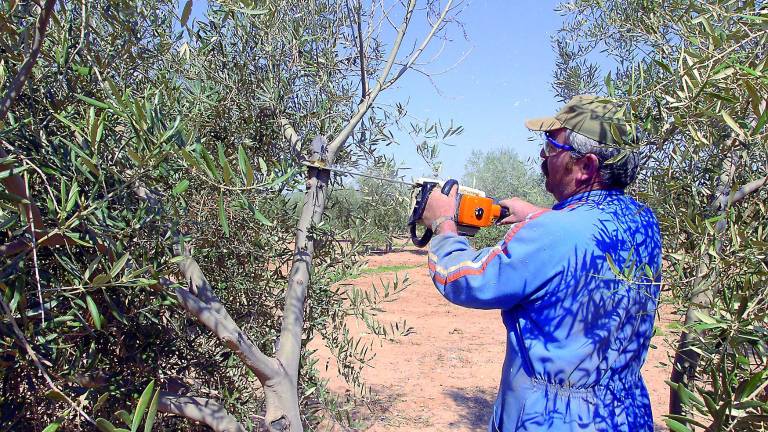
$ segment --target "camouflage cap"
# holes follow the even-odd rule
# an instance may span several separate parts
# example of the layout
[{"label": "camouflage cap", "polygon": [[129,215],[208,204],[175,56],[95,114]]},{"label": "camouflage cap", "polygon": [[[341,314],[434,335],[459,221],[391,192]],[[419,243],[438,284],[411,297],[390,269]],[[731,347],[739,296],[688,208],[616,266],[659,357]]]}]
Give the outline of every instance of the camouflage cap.
[{"label": "camouflage cap", "polygon": [[536,131],[549,131],[562,128],[566,128],[599,142],[608,146],[618,146],[625,143],[635,141],[630,134],[631,129],[627,123],[624,107],[620,104],[605,98],[592,95],[579,95],[573,97],[554,117],[550,117],[528,120],[524,123],[528,129]]}]

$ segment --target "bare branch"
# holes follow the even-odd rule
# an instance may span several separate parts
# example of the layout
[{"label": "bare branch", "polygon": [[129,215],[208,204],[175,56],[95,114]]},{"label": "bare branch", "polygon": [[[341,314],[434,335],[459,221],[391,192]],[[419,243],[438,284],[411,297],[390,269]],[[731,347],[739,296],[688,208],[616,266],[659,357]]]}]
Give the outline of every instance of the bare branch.
[{"label": "bare branch", "polygon": [[358,48],[358,53],[360,68],[361,96],[361,101],[367,96],[368,90],[368,86],[366,68],[366,62],[365,47],[362,32],[362,7],[360,3],[356,1],[356,31],[352,21],[353,19],[350,9],[349,0],[344,3],[346,4],[347,14],[350,21],[350,25],[353,35],[356,33]]},{"label": "bare branch", "polygon": [[741,186],[734,194],[730,201],[731,204],[737,203],[743,199],[750,194],[757,191],[768,183],[768,175],[761,178],[750,182]]},{"label": "bare branch", "polygon": [[35,35],[30,49],[30,53],[22,65],[9,86],[7,91],[0,103],[0,121],[3,121],[9,112],[11,106],[20,93],[30,75],[39,55],[45,35],[50,17],[53,11],[56,0],[47,0],[42,8],[37,21]]},{"label": "bare branch", "polygon": [[383,88],[389,74],[397,58],[397,55],[408,27],[416,4],[416,0],[410,0],[408,6],[405,16],[398,29],[397,34],[392,49],[383,69],[377,80],[377,84],[361,102],[358,106],[357,112],[353,115],[348,123],[336,137],[328,146],[328,158],[327,162],[331,164],[336,154],[343,143],[347,140],[375,100],[379,93]]},{"label": "bare branch", "polygon": [[178,415],[194,421],[202,423],[208,426],[216,432],[245,432],[246,430],[237,420],[236,418],[228,413],[224,407],[209,399],[197,397],[190,397],[182,396],[166,392],[161,392],[158,401],[158,410],[162,412]]},{"label": "bare branch", "polygon": [[[435,22],[430,31],[416,51],[412,54],[407,62],[401,68],[395,76],[384,84],[382,88],[384,89],[390,86],[402,76],[414,63],[420,56],[435,34],[442,26],[444,20],[451,8],[453,0],[449,0],[446,5],[437,21]],[[385,74],[384,78],[386,78]]]},{"label": "bare branch", "polygon": [[[18,206],[22,210],[25,206],[27,211],[25,215],[27,217],[30,233],[31,231],[33,262],[33,266],[38,298],[40,304],[41,318],[42,325],[45,326],[45,309],[42,294],[40,279],[38,256],[38,246],[36,238],[37,229],[35,223],[35,217],[33,217],[31,204],[25,205],[22,204]],[[24,181],[25,195],[29,197],[29,181],[27,173],[24,173]],[[38,219],[40,219],[40,215],[38,211]]]}]

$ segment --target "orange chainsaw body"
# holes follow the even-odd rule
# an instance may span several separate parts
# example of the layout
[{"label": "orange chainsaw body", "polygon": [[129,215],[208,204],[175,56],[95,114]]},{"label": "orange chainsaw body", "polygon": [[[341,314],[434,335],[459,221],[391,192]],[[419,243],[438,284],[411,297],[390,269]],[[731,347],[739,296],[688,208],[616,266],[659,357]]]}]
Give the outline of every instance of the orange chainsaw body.
[{"label": "orange chainsaw body", "polygon": [[502,211],[500,205],[492,198],[482,196],[463,194],[460,193],[456,224],[459,225],[479,228],[491,226],[499,219]]}]

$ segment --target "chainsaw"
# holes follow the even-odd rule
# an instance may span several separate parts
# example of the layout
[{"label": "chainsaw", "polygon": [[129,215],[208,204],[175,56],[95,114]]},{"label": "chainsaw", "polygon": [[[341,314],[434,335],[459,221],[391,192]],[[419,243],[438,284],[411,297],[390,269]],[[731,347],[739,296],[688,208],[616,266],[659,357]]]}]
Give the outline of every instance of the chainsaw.
[{"label": "chainsaw", "polygon": [[[480,228],[490,226],[509,216],[509,209],[500,205],[497,200],[486,196],[483,191],[459,185],[457,197],[457,208],[454,220],[457,226],[457,230],[460,235],[474,236]],[[440,187],[440,192],[447,196],[453,187],[459,183],[454,179],[444,181],[426,178],[421,178],[414,181],[411,202],[412,212],[408,222],[412,242],[416,246],[421,248],[427,245],[434,233],[428,226],[420,237],[417,233],[417,226],[421,221],[430,195],[436,187]]]},{"label": "chainsaw", "polygon": [[[458,185],[458,181],[454,179],[445,181],[427,178],[420,178],[411,183],[400,180],[347,170],[331,167],[315,162],[305,162],[301,163],[306,166],[361,177],[366,177],[388,182],[402,184],[412,187],[411,202],[412,212],[408,222],[412,243],[421,249],[428,244],[433,234],[432,229],[428,226],[420,237],[417,233],[417,225],[422,224],[422,218],[429,196],[436,187],[440,187],[443,194],[448,196],[454,185]],[[497,200],[486,196],[484,191],[459,185],[457,197],[458,204],[454,220],[457,226],[458,234],[466,236],[474,236],[481,228],[490,226],[509,216],[509,209],[500,205]]]}]

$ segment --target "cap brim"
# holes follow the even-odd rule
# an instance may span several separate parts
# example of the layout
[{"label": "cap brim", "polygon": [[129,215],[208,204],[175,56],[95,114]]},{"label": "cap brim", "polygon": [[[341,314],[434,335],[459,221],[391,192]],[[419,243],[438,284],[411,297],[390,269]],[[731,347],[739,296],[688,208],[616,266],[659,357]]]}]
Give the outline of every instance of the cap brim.
[{"label": "cap brim", "polygon": [[525,126],[529,129],[535,131],[548,131],[563,128],[564,126],[560,121],[553,117],[547,117],[543,118],[533,119],[525,121]]}]

